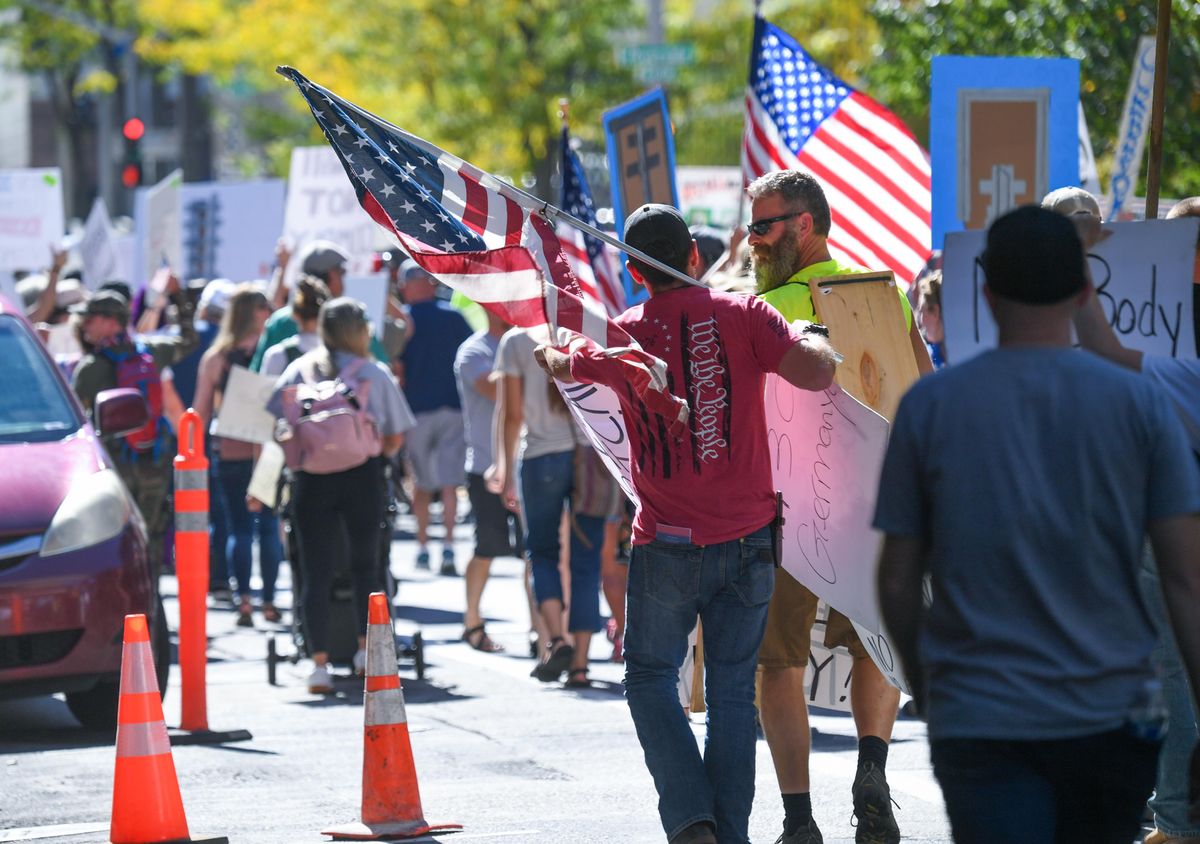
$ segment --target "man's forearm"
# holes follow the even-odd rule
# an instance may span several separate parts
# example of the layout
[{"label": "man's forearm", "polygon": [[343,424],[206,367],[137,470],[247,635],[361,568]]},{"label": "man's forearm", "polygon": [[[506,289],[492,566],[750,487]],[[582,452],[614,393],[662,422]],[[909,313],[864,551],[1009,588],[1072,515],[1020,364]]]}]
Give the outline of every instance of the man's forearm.
[{"label": "man's forearm", "polygon": [[1143,352],[1125,347],[1120,341],[1111,325],[1105,316],[1097,296],[1093,293],[1076,313],[1074,323],[1078,338],[1083,348],[1119,365],[1135,371],[1141,371]]},{"label": "man's forearm", "polygon": [[920,663],[918,641],[924,614],[923,579],[926,566],[923,545],[919,540],[906,537],[886,536],[881,554],[878,577],[880,605],[886,630],[898,651],[904,673],[910,684],[914,698],[922,708],[925,703],[924,679]]}]

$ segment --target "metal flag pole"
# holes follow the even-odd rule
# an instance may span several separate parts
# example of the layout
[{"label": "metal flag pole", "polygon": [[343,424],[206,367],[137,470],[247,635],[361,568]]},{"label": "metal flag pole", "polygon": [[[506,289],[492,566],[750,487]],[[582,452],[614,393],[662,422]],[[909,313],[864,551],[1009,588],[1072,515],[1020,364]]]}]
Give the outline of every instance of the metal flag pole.
[{"label": "metal flag pole", "polygon": [[1147,220],[1157,219],[1161,174],[1167,64],[1170,26],[1171,0],[1159,0],[1158,7],[1157,31],[1150,132],[1145,216]]},{"label": "metal flag pole", "polygon": [[[346,100],[339,98],[341,102],[362,117],[375,121],[400,134],[409,142],[437,158],[444,156],[485,186],[512,200],[528,211],[542,214],[549,222],[562,221],[624,252],[628,255],[677,279],[696,286],[704,286],[700,282],[684,273],[657,260],[639,250],[629,246],[617,238],[581,220],[517,187],[498,178],[373,114]],[[289,66],[278,66],[276,72],[298,83],[302,80],[305,87],[310,86],[328,96],[333,93],[313,82]]]}]

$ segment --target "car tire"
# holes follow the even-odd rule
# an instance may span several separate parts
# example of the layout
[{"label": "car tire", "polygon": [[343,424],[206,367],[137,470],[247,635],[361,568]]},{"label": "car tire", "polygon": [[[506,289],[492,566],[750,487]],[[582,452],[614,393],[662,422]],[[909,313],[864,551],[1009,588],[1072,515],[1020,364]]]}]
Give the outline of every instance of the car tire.
[{"label": "car tire", "polygon": [[[66,694],[68,709],[83,726],[90,729],[111,731],[116,728],[120,693],[119,682],[103,681],[89,690]],[[152,625],[152,650],[155,662],[155,670],[161,697],[165,697],[171,658],[170,636],[161,599],[158,597],[155,615]]]}]

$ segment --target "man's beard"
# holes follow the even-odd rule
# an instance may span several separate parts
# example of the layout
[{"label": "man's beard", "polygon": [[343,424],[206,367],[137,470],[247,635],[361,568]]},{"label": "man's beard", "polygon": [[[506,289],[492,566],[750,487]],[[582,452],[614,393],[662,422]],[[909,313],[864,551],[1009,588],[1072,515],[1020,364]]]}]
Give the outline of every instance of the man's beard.
[{"label": "man's beard", "polygon": [[752,267],[756,278],[756,293],[760,295],[781,286],[800,269],[800,252],[799,245],[791,232],[787,232],[771,246],[759,244],[751,248]]}]

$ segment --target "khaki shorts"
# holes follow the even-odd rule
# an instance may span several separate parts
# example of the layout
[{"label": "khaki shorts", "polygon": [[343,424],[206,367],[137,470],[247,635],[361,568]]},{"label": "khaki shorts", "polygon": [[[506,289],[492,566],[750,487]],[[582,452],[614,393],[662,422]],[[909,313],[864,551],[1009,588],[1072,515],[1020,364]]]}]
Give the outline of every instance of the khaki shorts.
[{"label": "khaki shorts", "polygon": [[[811,635],[816,618],[819,598],[787,572],[780,571],[776,579],[775,589],[770,602],[765,632],[758,656],[758,664],[765,669],[777,669],[808,666],[809,662]],[[867,658],[868,654],[848,618],[830,607],[828,621],[825,625],[824,645],[829,648],[844,645],[855,659]]]}]

